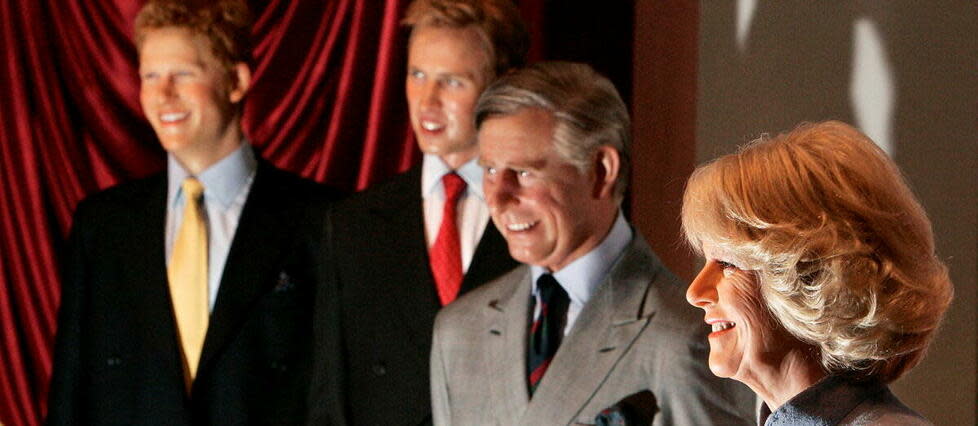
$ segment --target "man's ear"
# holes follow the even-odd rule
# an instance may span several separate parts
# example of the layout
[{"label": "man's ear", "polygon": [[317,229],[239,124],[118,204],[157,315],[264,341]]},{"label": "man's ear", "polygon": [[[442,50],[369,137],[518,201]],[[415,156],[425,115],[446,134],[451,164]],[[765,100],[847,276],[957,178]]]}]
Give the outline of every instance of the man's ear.
[{"label": "man's ear", "polygon": [[594,164],[595,180],[593,190],[593,195],[597,198],[613,198],[617,179],[619,177],[621,166],[621,157],[618,151],[613,147],[606,145],[598,146],[593,160]]},{"label": "man's ear", "polygon": [[232,71],[234,75],[234,80],[229,94],[229,98],[232,103],[236,104],[242,100],[250,87],[251,75],[250,69],[246,63],[242,62],[237,62]]}]

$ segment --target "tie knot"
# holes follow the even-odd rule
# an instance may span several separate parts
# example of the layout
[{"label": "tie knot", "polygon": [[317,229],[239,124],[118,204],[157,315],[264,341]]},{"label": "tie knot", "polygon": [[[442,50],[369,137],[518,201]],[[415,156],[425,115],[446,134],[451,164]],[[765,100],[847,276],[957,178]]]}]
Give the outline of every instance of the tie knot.
[{"label": "tie knot", "polygon": [[[548,303],[555,300],[559,300],[567,299],[568,297],[566,292],[553,276],[545,273],[538,278],[537,285],[541,300],[545,303]],[[554,299],[554,297],[560,298],[558,299]]]},{"label": "tie knot", "polygon": [[442,179],[443,186],[445,191],[446,203],[450,203],[452,204],[456,203],[461,194],[466,187],[466,183],[460,176],[453,172],[444,175]]},{"label": "tie knot", "polygon": [[187,177],[182,183],[182,188],[188,200],[198,201],[203,193],[204,189],[202,185],[196,178],[192,177]]}]

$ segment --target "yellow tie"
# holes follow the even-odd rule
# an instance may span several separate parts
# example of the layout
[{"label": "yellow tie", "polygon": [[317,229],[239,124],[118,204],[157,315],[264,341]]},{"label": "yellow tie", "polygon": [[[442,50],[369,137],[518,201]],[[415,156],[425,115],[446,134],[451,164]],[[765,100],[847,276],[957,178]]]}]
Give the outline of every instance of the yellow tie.
[{"label": "yellow tie", "polygon": [[183,218],[173,249],[168,270],[170,290],[178,332],[181,342],[188,391],[195,376],[209,320],[208,287],[208,243],[206,225],[203,217],[201,200],[204,187],[193,176],[184,180],[182,187],[185,199]]}]

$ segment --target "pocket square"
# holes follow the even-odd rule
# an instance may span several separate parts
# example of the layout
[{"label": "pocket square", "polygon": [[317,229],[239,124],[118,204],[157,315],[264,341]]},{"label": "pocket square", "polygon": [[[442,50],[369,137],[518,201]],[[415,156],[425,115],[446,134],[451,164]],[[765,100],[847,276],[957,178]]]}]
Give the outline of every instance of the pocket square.
[{"label": "pocket square", "polygon": [[288,291],[292,290],[295,286],[295,284],[291,277],[284,271],[280,271],[275,287],[273,289],[274,292],[279,293]]},{"label": "pocket square", "polygon": [[654,417],[658,411],[657,402],[652,392],[646,390],[631,395],[623,399],[617,403],[601,411],[595,418],[595,424],[599,426],[616,426],[651,425]]}]

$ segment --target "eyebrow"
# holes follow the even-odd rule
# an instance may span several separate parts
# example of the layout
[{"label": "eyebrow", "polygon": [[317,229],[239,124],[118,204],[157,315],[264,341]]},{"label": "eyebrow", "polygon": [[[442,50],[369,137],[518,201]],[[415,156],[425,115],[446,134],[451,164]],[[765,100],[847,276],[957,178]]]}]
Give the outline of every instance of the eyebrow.
[{"label": "eyebrow", "polygon": [[[442,77],[447,76],[464,78],[470,80],[476,80],[476,76],[474,73],[466,71],[467,72],[435,72],[431,74],[437,77]],[[407,68],[409,72],[414,71],[428,72],[419,67],[409,64]]]},{"label": "eyebrow", "polygon": [[[546,159],[536,159],[521,163],[515,163],[506,165],[505,168],[510,169],[522,169],[539,170],[543,169],[547,162]],[[492,164],[487,163],[481,155],[477,160],[477,164],[483,167],[499,167]]]}]

